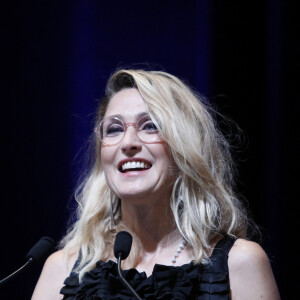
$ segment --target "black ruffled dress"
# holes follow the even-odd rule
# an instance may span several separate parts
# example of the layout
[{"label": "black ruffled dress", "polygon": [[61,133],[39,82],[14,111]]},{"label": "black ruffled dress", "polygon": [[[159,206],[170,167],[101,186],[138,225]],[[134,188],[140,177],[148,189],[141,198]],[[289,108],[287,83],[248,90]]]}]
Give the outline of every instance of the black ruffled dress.
[{"label": "black ruffled dress", "polygon": [[[230,300],[229,290],[228,255],[230,249],[236,239],[227,236],[219,241],[215,247],[211,256],[211,264],[207,265],[190,263],[180,266],[168,266],[156,264],[151,275],[148,278],[144,272],[139,273],[136,269],[132,269],[123,271],[123,276],[141,297],[146,300],[181,300],[185,299],[206,300]],[[71,272],[70,276],[64,282],[65,286],[61,289],[60,293],[64,295],[63,300],[134,300],[136,299],[126,287],[122,283],[118,275],[117,264],[112,261],[105,262],[99,261],[94,269],[85,274],[81,283],[78,280],[78,274]]]}]

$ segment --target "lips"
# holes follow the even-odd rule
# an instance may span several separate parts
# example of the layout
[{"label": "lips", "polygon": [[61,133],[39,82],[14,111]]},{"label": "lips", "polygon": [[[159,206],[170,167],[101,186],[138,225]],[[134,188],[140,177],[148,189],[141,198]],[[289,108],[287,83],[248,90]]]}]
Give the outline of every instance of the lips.
[{"label": "lips", "polygon": [[153,166],[152,165],[150,162],[143,159],[128,159],[121,161],[118,165],[118,170],[123,173],[131,171],[141,171],[149,169]]}]

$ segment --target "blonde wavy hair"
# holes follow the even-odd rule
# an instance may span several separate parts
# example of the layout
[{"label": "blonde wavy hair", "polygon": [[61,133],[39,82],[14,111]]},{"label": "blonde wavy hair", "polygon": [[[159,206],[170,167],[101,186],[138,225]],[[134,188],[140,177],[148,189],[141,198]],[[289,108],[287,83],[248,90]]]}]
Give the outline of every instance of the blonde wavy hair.
[{"label": "blonde wavy hair", "polygon": [[[196,263],[207,261],[209,251],[213,242],[221,236],[228,234],[237,237],[245,238],[248,222],[245,212],[240,202],[233,193],[233,166],[228,143],[216,125],[213,116],[212,110],[205,100],[175,76],[161,71],[152,71],[125,69],[114,72],[108,81],[106,89],[106,97],[100,104],[95,124],[104,116],[110,99],[119,91],[126,88],[136,88],[143,97],[150,116],[155,123],[164,139],[168,145],[174,160],[179,170],[179,174],[174,185],[170,201],[170,205],[177,229],[192,247]],[[95,158],[91,170],[79,186],[75,194],[75,198],[78,202],[77,220],[62,241],[61,245],[69,254],[80,249],[80,260],[75,271],[79,273],[80,281],[84,273],[94,268],[97,261],[107,261],[112,255],[114,239],[117,232],[123,229],[120,201],[107,185],[101,163],[101,142],[94,135]],[[126,267],[132,267],[136,264],[138,257],[138,242],[133,244],[133,248],[127,261]]]}]

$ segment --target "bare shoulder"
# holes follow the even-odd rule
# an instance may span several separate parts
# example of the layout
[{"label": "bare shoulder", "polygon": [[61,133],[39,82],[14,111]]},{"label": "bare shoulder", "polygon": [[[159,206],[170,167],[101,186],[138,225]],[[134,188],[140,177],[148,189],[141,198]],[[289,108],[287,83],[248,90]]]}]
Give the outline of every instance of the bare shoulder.
[{"label": "bare shoulder", "polygon": [[233,267],[238,267],[238,268],[243,264],[259,262],[259,263],[263,262],[267,262],[269,261],[267,256],[265,252],[260,245],[254,242],[243,239],[237,239],[230,251],[229,254],[229,264]]},{"label": "bare shoulder", "polygon": [[62,295],[59,293],[61,288],[63,287],[63,283],[66,277],[68,277],[75,262],[77,257],[75,253],[69,257],[67,257],[63,250],[59,250],[48,257],[45,263],[41,274],[34,291],[32,298],[32,300],[43,299],[48,300],[62,299]]},{"label": "bare shoulder", "polygon": [[273,274],[267,255],[260,245],[254,242],[242,239],[238,239],[234,244],[230,251],[228,260],[231,295],[232,300],[237,300],[241,299],[246,300],[258,299],[273,300],[279,300],[280,298],[276,283]]}]

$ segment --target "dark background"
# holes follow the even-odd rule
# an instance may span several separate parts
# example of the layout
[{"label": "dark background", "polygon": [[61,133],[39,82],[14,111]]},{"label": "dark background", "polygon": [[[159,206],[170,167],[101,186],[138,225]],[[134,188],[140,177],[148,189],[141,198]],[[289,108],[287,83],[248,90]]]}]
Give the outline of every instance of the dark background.
[{"label": "dark background", "polygon": [[[297,152],[297,124],[296,107],[298,100],[296,81],[299,69],[298,60],[296,6],[290,1],[241,1],[237,0],[201,1],[193,0],[187,1],[59,1],[41,0],[37,1],[16,1],[2,6],[1,17],[1,116],[2,131],[1,148],[2,152],[1,209],[1,259],[0,277],[5,277],[23,264],[28,250],[43,236],[50,236],[58,240],[64,235],[70,214],[74,207],[73,190],[83,164],[82,159],[88,137],[93,129],[94,114],[98,101],[103,95],[107,77],[118,67],[125,66],[164,70],[184,79],[208,99],[219,111],[235,121],[244,132],[241,146],[233,152],[239,167],[238,192],[244,196],[255,220],[262,232],[262,245],[269,256],[280,291],[282,299],[296,299],[295,289],[298,284],[294,271],[297,251],[296,218],[298,194],[296,194]],[[0,299],[29,299],[42,267],[40,262],[4,287],[0,287]]]}]

